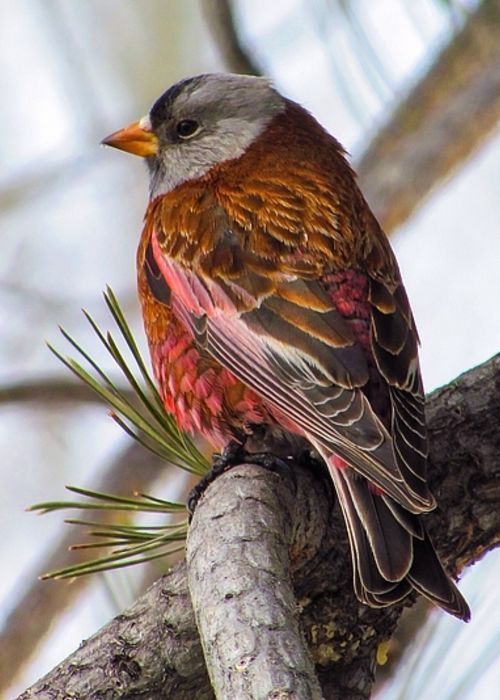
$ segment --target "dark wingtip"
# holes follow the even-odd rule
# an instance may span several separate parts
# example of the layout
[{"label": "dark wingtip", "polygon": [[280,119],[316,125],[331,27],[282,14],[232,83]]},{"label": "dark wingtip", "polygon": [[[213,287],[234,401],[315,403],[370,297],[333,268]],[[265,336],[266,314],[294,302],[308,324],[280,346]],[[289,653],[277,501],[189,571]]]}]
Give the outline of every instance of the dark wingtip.
[{"label": "dark wingtip", "polygon": [[414,561],[408,579],[413,587],[422,595],[449,613],[466,622],[471,619],[471,611],[465,599],[455,584],[446,573],[426,532],[424,540],[414,540]]},{"label": "dark wingtip", "polygon": [[465,599],[458,590],[455,588],[456,593],[454,603],[454,605],[449,607],[445,609],[459,619],[465,622],[469,622],[471,619],[471,611],[469,606]]}]

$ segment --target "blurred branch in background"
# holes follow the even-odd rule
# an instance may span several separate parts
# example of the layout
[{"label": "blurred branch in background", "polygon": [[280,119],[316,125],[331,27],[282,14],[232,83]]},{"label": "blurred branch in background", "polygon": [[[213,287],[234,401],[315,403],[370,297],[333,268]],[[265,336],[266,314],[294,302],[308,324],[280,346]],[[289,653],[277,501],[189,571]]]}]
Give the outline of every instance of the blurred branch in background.
[{"label": "blurred branch in background", "polygon": [[243,47],[238,37],[233,9],[231,0],[202,0],[202,5],[205,15],[213,33],[216,45],[228,70],[235,73],[261,75],[262,72],[249,53]]},{"label": "blurred branch in background", "polygon": [[500,0],[484,0],[468,19],[464,27],[450,42],[427,73],[397,108],[389,121],[374,138],[357,165],[360,183],[366,197],[387,233],[403,223],[428,196],[460,167],[481,146],[497,126],[500,118]]},{"label": "blurred branch in background", "polygon": [[[381,127],[356,164],[362,190],[386,232],[390,233],[410,217],[418,206],[478,150],[499,123],[500,109],[500,0],[483,0],[476,11],[468,17],[462,30],[454,37],[437,58],[432,66],[402,101],[386,124]],[[242,44],[236,31],[232,3],[228,0],[219,3],[204,0],[204,8],[219,48],[229,71],[260,74],[260,70]]]},{"label": "blurred branch in background", "polygon": [[72,179],[80,178],[86,169],[90,169],[95,165],[96,157],[94,153],[86,156],[74,156],[51,163],[42,163],[25,167],[20,173],[16,173],[12,176],[4,176],[0,186],[0,210],[4,212],[21,205],[54,189],[62,183]]},{"label": "blurred branch in background", "polygon": [[[96,403],[102,406],[102,400],[86,385],[80,381],[62,377],[37,377],[29,380],[0,384],[0,404],[31,403],[41,406],[45,409],[49,408],[50,404],[56,404],[61,405],[79,403]],[[128,386],[120,385],[119,390],[131,401],[135,400],[135,395]]]}]

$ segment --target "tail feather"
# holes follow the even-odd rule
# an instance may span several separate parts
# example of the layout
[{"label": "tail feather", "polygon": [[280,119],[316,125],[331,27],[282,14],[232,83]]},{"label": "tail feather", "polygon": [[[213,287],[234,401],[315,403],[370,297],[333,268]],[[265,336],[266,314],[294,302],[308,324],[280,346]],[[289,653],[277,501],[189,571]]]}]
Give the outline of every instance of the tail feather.
[{"label": "tail feather", "polygon": [[395,583],[385,580],[378,570],[366,533],[359,518],[345,521],[348,525],[349,538],[351,543],[351,550],[353,558],[353,585],[355,593],[360,601],[372,607],[378,608],[387,606],[399,602],[410,593],[412,587],[407,579]]},{"label": "tail feather", "polygon": [[401,601],[408,596],[412,589],[412,587],[407,579],[406,579],[395,585],[393,583],[393,588],[385,594],[373,594],[369,591],[365,591],[365,602],[372,607],[378,607],[380,608],[395,604]]},{"label": "tail feather", "polygon": [[425,539],[422,541],[414,540],[414,561],[408,577],[411,584],[419,593],[435,602],[441,607],[457,617],[466,621],[470,621],[471,613],[468,604],[452,580],[447,576],[429,537],[425,532]]},{"label": "tail feather", "polygon": [[[372,494],[369,488],[367,480],[359,477],[347,469],[343,470],[333,469],[332,474],[339,496],[347,526],[351,533],[351,544],[354,549],[356,563],[366,569],[366,575],[361,575],[362,582],[377,575],[386,583],[399,583],[408,573],[412,563],[412,538],[410,533],[399,524],[381,498]],[[382,588],[380,592],[387,589],[387,584]]]},{"label": "tail feather", "polygon": [[[351,547],[351,553],[353,560],[353,570],[355,575],[354,588],[357,596],[362,597],[364,590],[383,595],[388,593],[394,588],[394,584],[382,576],[376,564],[367,534],[357,513],[349,491],[346,487],[344,495],[346,500],[341,499]],[[349,513],[354,513],[353,517]]]},{"label": "tail feather", "polygon": [[466,621],[470,619],[470,611],[465,600],[444,570],[420,518],[406,511],[388,497],[373,494],[366,480],[348,469],[330,469],[346,524],[352,554],[354,590],[360,601],[373,607],[384,607],[400,601],[413,589],[453,615]]},{"label": "tail feather", "polygon": [[389,497],[383,495],[382,498],[384,502],[398,522],[414,537],[423,540],[425,536],[425,531],[421,519],[403,508],[401,505]]},{"label": "tail feather", "polygon": [[360,520],[365,531],[379,572],[385,580],[394,583],[401,581],[409,572],[413,558],[412,535],[398,522],[389,509],[382,498],[373,495],[366,479],[340,472],[340,476],[345,482],[357,515]]}]

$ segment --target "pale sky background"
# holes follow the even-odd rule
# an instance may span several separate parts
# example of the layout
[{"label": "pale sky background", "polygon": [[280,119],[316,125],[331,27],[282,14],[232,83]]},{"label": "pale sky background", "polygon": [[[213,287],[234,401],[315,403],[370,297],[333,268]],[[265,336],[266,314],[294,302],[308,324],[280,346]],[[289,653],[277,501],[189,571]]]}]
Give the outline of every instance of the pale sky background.
[{"label": "pale sky background", "polygon": [[[172,0],[167,6],[160,0],[18,0],[0,5],[0,86],[4,107],[0,112],[0,221],[2,241],[0,264],[0,379],[3,383],[65,372],[44,346],[47,338],[64,348],[56,327],[61,324],[94,350],[97,346],[82,321],[80,307],[88,308],[101,324],[108,324],[100,293],[108,283],[117,291],[144,347],[135,291],[135,250],[147,196],[147,178],[141,161],[98,147],[102,137],[143,114],[164,89],[183,76],[224,69],[196,0]],[[460,12],[477,4],[463,0],[452,15],[440,0],[353,0],[350,25],[328,0],[240,0],[237,4],[241,36],[282,92],[305,105],[357,158],[394,105],[430,63],[463,18]],[[422,365],[427,391],[496,353],[500,345],[500,243],[498,207],[500,136],[493,137],[450,182],[441,187],[392,238],[422,338]],[[100,406],[53,410],[18,405],[0,407],[0,468],[4,471],[0,499],[2,570],[0,581],[0,624],[29,578],[35,561],[42,560],[63,527],[61,514],[39,517],[23,511],[31,503],[63,496],[65,483],[91,486],[96,475],[125,444],[125,438]],[[437,652],[429,639],[405,691],[399,683],[384,692],[384,700],[444,697],[448,698],[494,700],[500,679],[497,585],[500,573],[500,557],[496,553],[473,569],[461,585],[475,612],[468,627],[438,612],[431,617],[438,639],[446,641],[439,651],[440,665],[423,695],[419,673]],[[71,651],[136,596],[137,576],[116,573],[96,578],[85,597],[58,622],[36,660],[12,690],[12,697]],[[472,684],[453,695],[458,665],[464,677],[481,668]],[[488,662],[479,668],[477,656]]]}]

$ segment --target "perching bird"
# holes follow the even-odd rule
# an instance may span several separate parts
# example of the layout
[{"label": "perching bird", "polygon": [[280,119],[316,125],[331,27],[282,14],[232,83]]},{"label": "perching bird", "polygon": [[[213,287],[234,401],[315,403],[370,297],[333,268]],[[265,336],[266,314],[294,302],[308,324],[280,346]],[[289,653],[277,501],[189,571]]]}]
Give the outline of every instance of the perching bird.
[{"label": "perching bird", "polygon": [[413,588],[458,618],[469,619],[468,605],[443,569],[419,516],[436,506],[426,481],[427,442],[416,327],[395,257],[385,236],[362,195],[341,146],[305,109],[280,95],[265,78],[211,73],[179,82],[158,98],[147,117],[111,135],[102,142],[146,158],[150,174],[150,199],[137,257],[139,291],[154,370],[166,410],[174,415],[181,429],[203,433],[219,450],[232,441],[242,442],[256,425],[276,425],[307,440],[328,466],[346,523],[352,554],[355,593],[361,602],[378,608],[402,600]]}]

